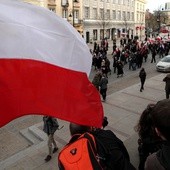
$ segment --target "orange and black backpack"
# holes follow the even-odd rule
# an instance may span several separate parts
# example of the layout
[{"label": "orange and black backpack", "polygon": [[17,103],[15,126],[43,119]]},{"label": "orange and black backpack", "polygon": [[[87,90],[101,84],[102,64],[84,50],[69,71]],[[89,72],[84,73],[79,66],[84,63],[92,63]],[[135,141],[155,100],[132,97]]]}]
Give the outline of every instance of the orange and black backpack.
[{"label": "orange and black backpack", "polygon": [[71,138],[70,142],[63,148],[59,154],[58,159],[58,165],[60,170],[103,170],[103,169],[100,163],[100,157],[98,156],[95,138],[94,137],[92,134],[88,133],[84,133],[84,134],[80,135],[82,134],[75,135]]}]

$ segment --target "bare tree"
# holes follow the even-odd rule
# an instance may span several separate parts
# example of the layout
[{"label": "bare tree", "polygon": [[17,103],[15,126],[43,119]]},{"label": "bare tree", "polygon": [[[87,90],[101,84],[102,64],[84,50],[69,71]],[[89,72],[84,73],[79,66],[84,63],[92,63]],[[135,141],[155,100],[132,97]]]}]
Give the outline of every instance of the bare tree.
[{"label": "bare tree", "polygon": [[154,18],[154,19],[157,24],[157,28],[158,34],[160,32],[161,26],[162,24],[166,24],[167,19],[168,21],[168,16],[166,15],[164,11],[158,10],[156,12],[155,10],[153,14]]},{"label": "bare tree", "polygon": [[102,39],[104,39],[106,36],[106,30],[110,24],[110,14],[109,13],[104,11],[104,9],[101,9],[100,14],[99,13],[97,18],[99,26],[101,27],[103,31],[103,35]]},{"label": "bare tree", "polygon": [[129,38],[129,29],[130,25],[128,21],[129,21],[129,19],[125,13],[122,17],[123,21],[123,23],[122,24],[125,29],[125,33],[127,34],[127,38]]}]

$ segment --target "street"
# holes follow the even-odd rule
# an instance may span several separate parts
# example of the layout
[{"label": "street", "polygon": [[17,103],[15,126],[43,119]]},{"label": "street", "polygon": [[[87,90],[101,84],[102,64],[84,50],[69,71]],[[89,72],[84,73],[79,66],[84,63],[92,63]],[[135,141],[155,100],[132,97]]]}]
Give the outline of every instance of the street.
[{"label": "street", "polygon": [[[139,74],[140,68],[137,68],[135,71],[129,70],[129,65],[127,64],[125,65],[123,69],[124,69],[124,73],[123,77],[121,77],[117,78],[117,74],[115,73],[113,73],[113,61],[111,53],[112,53],[112,45],[109,46],[108,54],[107,56],[110,61],[111,75],[108,74],[108,79],[109,81],[107,93],[108,95],[120,90],[121,90],[132,85],[140,82],[139,78]],[[156,63],[151,63],[151,54],[149,54],[148,57],[146,64],[144,61],[142,67],[144,67],[146,71],[147,75],[146,80],[147,82],[147,78],[151,78],[152,77],[160,74],[160,73],[156,71]],[[96,71],[93,66],[89,79],[92,81],[93,78],[96,72]],[[159,57],[157,54],[156,59],[157,63],[159,61]]]}]

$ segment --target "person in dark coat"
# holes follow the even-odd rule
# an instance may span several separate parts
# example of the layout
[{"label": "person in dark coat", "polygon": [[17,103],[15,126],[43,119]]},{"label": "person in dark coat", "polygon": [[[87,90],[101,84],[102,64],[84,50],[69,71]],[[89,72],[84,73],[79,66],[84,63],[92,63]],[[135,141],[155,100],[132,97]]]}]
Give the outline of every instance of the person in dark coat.
[{"label": "person in dark coat", "polygon": [[142,68],[139,73],[140,80],[141,82],[141,86],[140,91],[141,93],[143,89],[144,91],[144,85],[146,78],[146,73],[144,68]]},{"label": "person in dark coat", "polygon": [[118,61],[117,64],[117,78],[121,75],[122,77],[124,73],[123,70],[123,65],[121,61]]},{"label": "person in dark coat", "polygon": [[106,74],[103,74],[101,79],[100,82],[100,93],[102,96],[104,102],[106,99],[107,86],[108,82],[108,77],[107,79]]},{"label": "person in dark coat", "polygon": [[[54,139],[54,134],[57,129],[58,129],[59,125],[57,119],[50,116],[44,116],[43,119],[44,125],[43,130],[48,136],[48,143],[49,153],[45,159],[46,162],[50,161],[52,157],[52,154],[56,152],[57,152],[58,148],[56,143]],[[54,147],[54,149],[52,149],[52,144]]]},{"label": "person in dark coat", "polygon": [[153,46],[151,49],[152,56],[151,63],[154,63],[152,62],[156,63],[156,58],[155,58],[157,53],[155,48],[157,47]]},{"label": "person in dark coat", "polygon": [[158,150],[162,148],[162,141],[160,137],[158,137],[154,129],[153,128],[153,124],[152,120],[151,113],[155,105],[156,104],[148,104],[148,105],[144,111],[143,111],[141,115],[138,123],[135,129],[137,132],[139,136],[138,143],[139,161],[139,163],[138,170],[144,170],[144,168],[145,162],[148,156],[153,153],[158,151]]},{"label": "person in dark coat", "polygon": [[165,89],[166,95],[166,99],[169,99],[170,91],[170,74],[166,74],[168,75],[162,80],[165,82]]},{"label": "person in dark coat", "polygon": [[102,75],[101,71],[98,70],[94,77],[92,81],[92,83],[97,89],[99,91],[100,82]]},{"label": "person in dark coat", "polygon": [[112,170],[135,170],[134,166],[131,164],[128,152],[122,141],[110,130],[105,130],[88,126],[80,125],[72,123],[71,122],[69,127],[70,129],[70,133],[72,136],[78,134],[82,134],[86,132],[93,134],[96,140],[97,150],[99,157],[100,164],[102,165],[103,169]]},{"label": "person in dark coat", "polygon": [[154,128],[157,134],[163,141],[162,149],[161,149],[155,153],[152,154],[148,156],[145,165],[145,170],[170,170],[170,101],[169,99],[165,99],[158,102],[157,103],[154,107],[151,113],[151,115],[153,123],[153,130]]}]

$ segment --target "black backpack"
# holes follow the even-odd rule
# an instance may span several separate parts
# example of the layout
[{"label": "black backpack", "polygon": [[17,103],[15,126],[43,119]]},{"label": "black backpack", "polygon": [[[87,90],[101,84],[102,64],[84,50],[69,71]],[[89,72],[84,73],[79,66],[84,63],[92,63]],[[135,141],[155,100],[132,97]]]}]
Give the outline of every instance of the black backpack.
[{"label": "black backpack", "polygon": [[93,132],[93,134],[95,137],[97,146],[98,154],[101,159],[100,158],[100,163],[105,170],[134,170],[136,169],[130,162],[129,154],[128,154],[127,150],[124,145],[122,141],[118,138],[117,138],[115,134],[110,130],[97,129],[97,130]]}]

